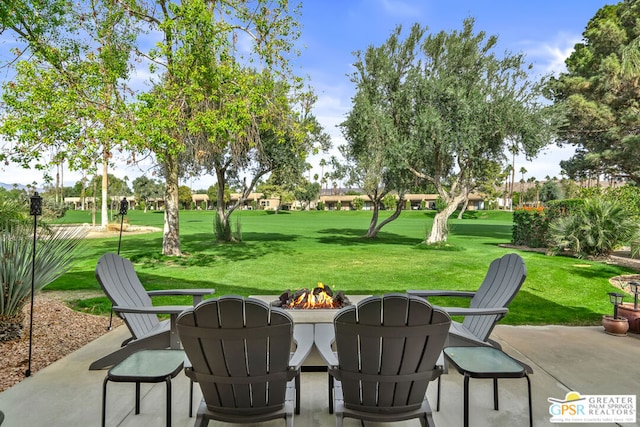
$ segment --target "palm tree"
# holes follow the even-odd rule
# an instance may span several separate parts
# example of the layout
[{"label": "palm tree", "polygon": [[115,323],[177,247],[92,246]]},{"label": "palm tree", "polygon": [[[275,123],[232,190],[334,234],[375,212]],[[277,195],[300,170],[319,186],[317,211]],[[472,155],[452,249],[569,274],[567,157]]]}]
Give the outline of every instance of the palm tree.
[{"label": "palm tree", "polygon": [[520,174],[521,172],[522,177],[520,181],[521,186],[521,192],[520,190],[521,195],[520,200],[520,205],[522,205],[524,193],[524,185],[525,181],[524,176],[527,172],[526,168],[522,167],[521,167],[519,171]]},{"label": "palm tree", "polygon": [[503,205],[504,203],[504,209],[508,208],[507,207],[507,197],[511,203],[509,205],[511,210],[512,206],[512,185],[510,188],[509,183],[509,179],[512,174],[513,168],[512,164],[508,164],[504,170],[505,180],[505,187]]}]

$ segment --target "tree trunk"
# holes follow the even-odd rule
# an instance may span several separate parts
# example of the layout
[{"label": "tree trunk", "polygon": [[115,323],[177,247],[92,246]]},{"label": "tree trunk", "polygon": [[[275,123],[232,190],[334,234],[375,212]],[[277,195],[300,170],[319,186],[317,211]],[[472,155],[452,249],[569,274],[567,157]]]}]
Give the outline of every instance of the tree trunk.
[{"label": "tree trunk", "polygon": [[455,211],[457,207],[464,199],[464,195],[460,195],[453,198],[442,211],[439,212],[435,215],[431,231],[426,243],[431,244],[445,242],[448,236],[448,227],[447,223],[449,218]]},{"label": "tree trunk", "polygon": [[228,216],[225,208],[224,195],[226,184],[224,172],[217,169],[216,172],[216,176],[218,184],[217,191],[217,198],[216,215],[214,218],[214,234],[218,242],[233,242],[233,234],[232,234]]},{"label": "tree trunk", "polygon": [[104,153],[102,173],[102,180],[101,193],[102,197],[101,202],[101,226],[106,228],[108,224],[108,207],[107,203],[108,195],[108,170],[109,152],[105,149]]},{"label": "tree trunk", "polygon": [[379,213],[380,200],[374,204],[374,212],[370,226],[365,237],[370,238],[376,238],[378,233],[385,225],[399,217],[402,211],[402,206],[404,203],[403,197],[400,197],[395,210],[393,214],[379,224],[377,224]]},{"label": "tree trunk", "polygon": [[467,197],[466,197],[459,214],[457,218],[459,220],[463,218],[463,215],[466,210],[467,210],[469,202],[469,198]]},{"label": "tree trunk", "polygon": [[86,210],[86,175],[83,174],[82,180],[81,199],[81,210],[84,211]]},{"label": "tree trunk", "polygon": [[92,226],[95,227],[96,225],[96,212],[97,206],[96,207],[97,196],[96,198],[97,190],[97,183],[95,179],[93,179],[93,193],[92,214]]},{"label": "tree trunk", "polygon": [[166,180],[165,202],[164,223],[163,246],[163,255],[172,256],[181,256],[181,251],[179,233],[179,217],[178,176],[178,160],[176,155],[167,155],[165,158]]},{"label": "tree trunk", "polygon": [[378,204],[375,200],[373,203],[373,212],[369,227],[365,236],[367,238],[375,238],[377,235],[378,230],[376,228],[379,215],[379,206]]}]

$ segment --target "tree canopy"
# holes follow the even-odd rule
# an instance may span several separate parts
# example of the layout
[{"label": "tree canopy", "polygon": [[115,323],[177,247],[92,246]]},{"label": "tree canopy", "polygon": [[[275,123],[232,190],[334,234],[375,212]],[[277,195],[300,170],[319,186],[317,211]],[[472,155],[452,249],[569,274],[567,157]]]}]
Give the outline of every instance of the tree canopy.
[{"label": "tree canopy", "polygon": [[[299,34],[299,5],[291,5],[288,0],[223,1],[193,0],[120,0],[116,1],[22,0],[0,4],[0,31],[11,30],[32,55],[29,61],[16,62],[17,77],[3,89],[11,120],[5,120],[4,132],[20,144],[4,158],[27,165],[52,147],[56,148],[55,162],[66,161],[79,169],[96,168],[96,158],[103,162],[103,200],[107,199],[107,167],[116,149],[124,149],[133,154],[151,153],[158,163],[158,174],[165,179],[165,222],[162,252],[166,255],[180,255],[179,222],[179,178],[213,171],[219,183],[221,200],[229,181],[245,183],[241,198],[246,197],[260,177],[276,169],[295,165],[311,150],[328,142],[310,113],[315,97],[304,86],[304,80],[293,73],[289,62],[297,53],[294,47]],[[125,84],[131,81],[130,71],[134,64],[137,68],[148,66],[147,87],[133,90]],[[232,210],[218,203],[218,215],[224,223]]]},{"label": "tree canopy", "polygon": [[441,242],[447,239],[447,220],[459,205],[466,201],[471,191],[494,182],[500,175],[500,165],[506,161],[504,153],[509,148],[518,149],[530,158],[551,141],[552,129],[551,111],[540,104],[542,82],[531,81],[523,54],[496,54],[497,37],[474,31],[474,19],[464,19],[462,30],[430,34],[418,24],[414,24],[405,40],[400,41],[401,27],[397,28],[380,48],[370,47],[365,54],[358,53],[353,80],[356,84],[353,108],[342,125],[347,142],[343,152],[350,165],[351,176],[356,177],[373,200],[382,200],[386,193],[393,190],[401,196],[421,178],[423,187],[433,186],[444,206],[436,215],[427,243]]},{"label": "tree canopy", "polygon": [[107,2],[72,2],[68,0],[43,0],[37,1],[3,2],[0,6],[0,24],[3,32],[11,32],[17,42],[7,65],[13,66],[14,77],[3,84],[3,119],[0,131],[11,142],[3,147],[0,159],[17,163],[26,168],[32,166],[45,172],[45,179],[50,180],[48,169],[53,165],[58,167],[66,163],[72,169],[93,173],[102,162],[103,183],[102,226],[107,223],[107,171],[115,148],[123,146],[126,117],[123,99],[130,70],[129,57],[132,47],[134,27],[128,14]]},{"label": "tree canopy", "polygon": [[[374,238],[381,228],[398,217],[403,206],[403,198],[412,182],[412,175],[406,166],[404,159],[398,149],[407,138],[410,131],[414,112],[412,106],[410,73],[415,66],[415,61],[418,45],[424,31],[415,25],[406,40],[401,40],[401,27],[397,27],[385,43],[379,47],[369,46],[365,52],[356,52],[355,70],[350,79],[356,86],[356,93],[352,100],[353,106],[346,119],[341,125],[347,143],[339,148],[346,162],[344,165],[335,164],[337,174],[342,170],[347,177],[347,183],[361,188],[369,197],[372,202],[372,218],[365,237]],[[386,195],[391,192],[398,194],[400,201],[396,205],[394,213],[378,225],[379,210]]]},{"label": "tree canopy", "polygon": [[640,2],[636,0],[626,0],[615,5],[607,5],[598,10],[583,32],[583,40],[575,45],[574,50],[566,61],[567,71],[549,82],[549,96],[564,112],[565,120],[559,131],[560,139],[576,147],[577,153],[571,160],[563,163],[563,168],[570,178],[594,177],[603,174],[629,179],[640,185],[640,116],[639,112],[640,84]]}]

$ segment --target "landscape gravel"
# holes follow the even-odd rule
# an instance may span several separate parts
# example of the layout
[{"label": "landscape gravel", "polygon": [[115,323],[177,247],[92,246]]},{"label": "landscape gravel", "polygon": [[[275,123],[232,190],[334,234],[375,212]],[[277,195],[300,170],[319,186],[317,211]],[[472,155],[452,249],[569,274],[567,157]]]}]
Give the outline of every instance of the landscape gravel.
[{"label": "landscape gravel", "polygon": [[[34,302],[31,373],[32,374],[87,344],[93,340],[108,332],[109,318],[75,311],[68,307],[60,297],[44,293],[36,295]],[[8,342],[0,343],[0,393],[25,379],[25,373],[28,367],[29,343],[29,323],[30,303],[25,308],[25,328],[21,339]],[[121,319],[114,317],[113,322],[113,329],[123,324]]]}]

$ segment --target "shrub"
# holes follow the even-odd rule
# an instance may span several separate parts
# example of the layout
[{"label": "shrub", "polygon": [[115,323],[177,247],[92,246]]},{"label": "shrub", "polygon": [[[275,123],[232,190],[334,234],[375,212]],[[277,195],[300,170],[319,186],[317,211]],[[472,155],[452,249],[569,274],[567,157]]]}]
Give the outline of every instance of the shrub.
[{"label": "shrub", "polygon": [[594,257],[608,256],[616,248],[638,239],[639,235],[638,226],[621,204],[611,200],[602,200],[598,198],[584,199],[584,204],[566,216],[556,218],[550,225],[550,235],[553,251],[569,250],[579,257],[589,256]]},{"label": "shrub", "polygon": [[32,272],[33,267],[33,285],[35,291],[39,291],[67,271],[74,258],[76,248],[80,245],[86,232],[83,228],[60,227],[54,228],[42,227],[38,229],[36,245],[35,260],[33,254],[33,228],[24,223],[18,223],[10,228],[6,228],[0,231],[0,336],[0,341],[5,341],[21,337],[22,332],[23,310],[31,294]]},{"label": "shrub", "polygon": [[388,194],[383,198],[382,202],[385,209],[390,210],[395,210],[396,208],[397,202],[396,197],[392,194]]},{"label": "shrub", "polygon": [[325,210],[325,203],[323,201],[319,201],[316,206],[317,211],[318,210],[322,210],[321,211]]},{"label": "shrub", "polygon": [[362,210],[364,206],[365,203],[363,198],[359,197],[354,197],[353,202],[352,200],[352,205],[355,209],[356,210]]},{"label": "shrub", "polygon": [[543,208],[524,207],[516,209],[513,214],[512,243],[518,245],[523,245],[536,248],[548,246],[547,245],[548,218]]}]

